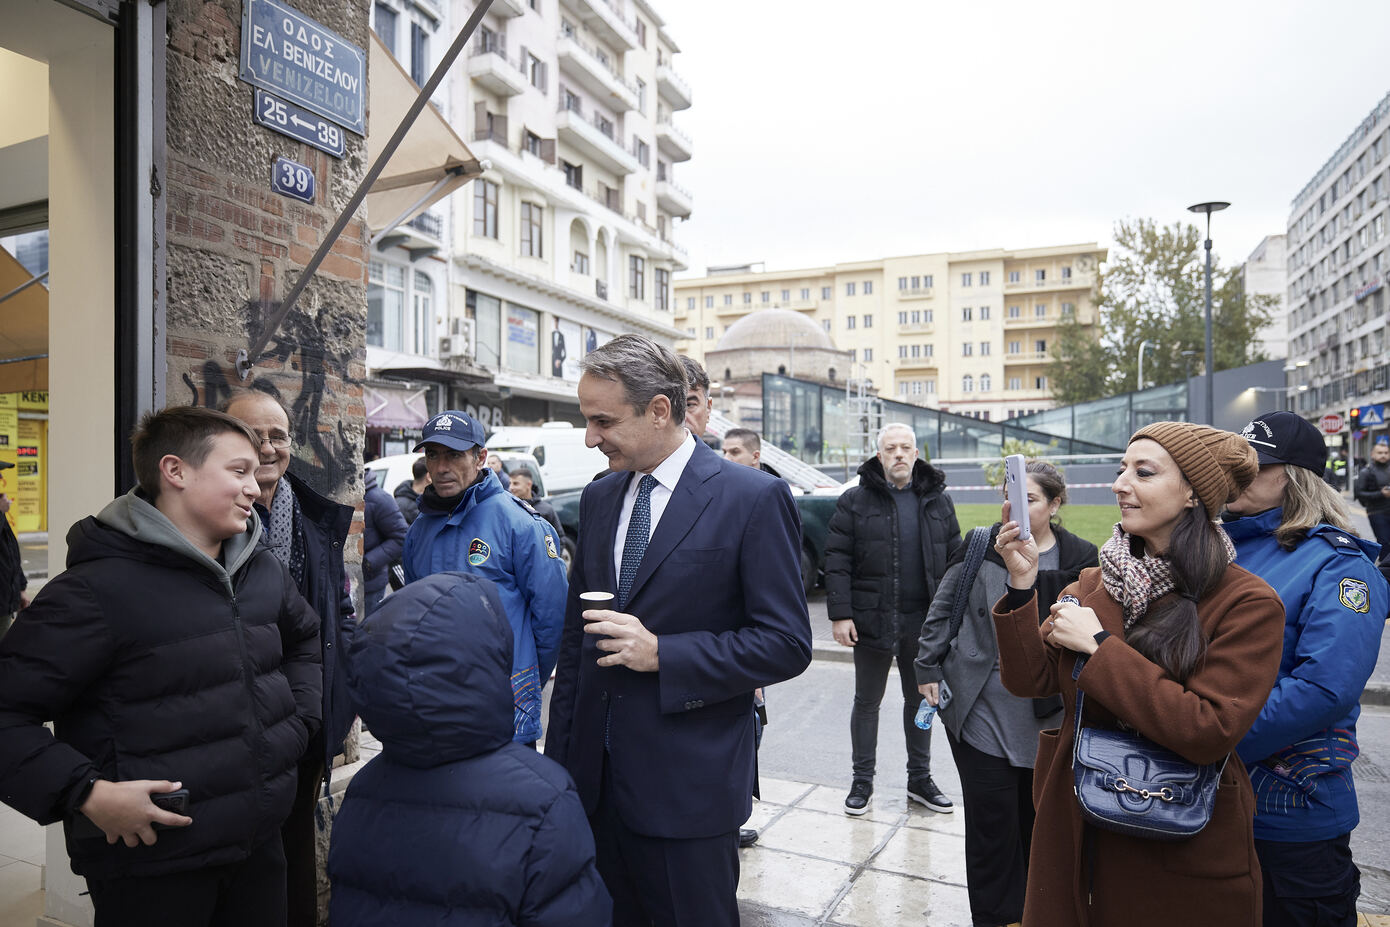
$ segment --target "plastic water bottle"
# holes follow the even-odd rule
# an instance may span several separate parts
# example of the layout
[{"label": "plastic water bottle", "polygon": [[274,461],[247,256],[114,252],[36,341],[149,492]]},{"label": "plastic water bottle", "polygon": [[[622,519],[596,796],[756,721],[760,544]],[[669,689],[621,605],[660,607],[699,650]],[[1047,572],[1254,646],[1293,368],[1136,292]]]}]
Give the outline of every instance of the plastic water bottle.
[{"label": "plastic water bottle", "polygon": [[914,723],[919,729],[926,730],[930,730],[933,721],[939,707],[931,705],[924,697],[914,719]]}]

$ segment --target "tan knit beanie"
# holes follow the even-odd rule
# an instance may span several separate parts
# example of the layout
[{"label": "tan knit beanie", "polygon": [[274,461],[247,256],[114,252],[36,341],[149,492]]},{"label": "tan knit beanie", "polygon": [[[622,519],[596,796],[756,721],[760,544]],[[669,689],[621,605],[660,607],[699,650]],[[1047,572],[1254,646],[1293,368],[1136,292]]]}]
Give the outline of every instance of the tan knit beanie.
[{"label": "tan knit beanie", "polygon": [[1136,432],[1129,441],[1147,438],[1160,444],[1175,461],[1205,507],[1209,516],[1215,518],[1226,504],[1233,501],[1245,491],[1258,473],[1258,457],[1252,446],[1240,435],[1195,423],[1166,421],[1153,423]]}]

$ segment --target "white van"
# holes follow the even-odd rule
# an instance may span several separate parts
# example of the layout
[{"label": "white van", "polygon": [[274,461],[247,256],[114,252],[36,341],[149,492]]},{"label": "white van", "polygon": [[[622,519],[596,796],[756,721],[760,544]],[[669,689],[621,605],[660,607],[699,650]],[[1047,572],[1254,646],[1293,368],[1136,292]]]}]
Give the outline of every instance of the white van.
[{"label": "white van", "polygon": [[539,427],[501,427],[488,436],[487,446],[490,451],[529,453],[538,461],[547,492],[553,493],[584,488],[596,474],[608,468],[608,459],[601,451],[585,445],[585,429],[566,422],[549,422]]}]

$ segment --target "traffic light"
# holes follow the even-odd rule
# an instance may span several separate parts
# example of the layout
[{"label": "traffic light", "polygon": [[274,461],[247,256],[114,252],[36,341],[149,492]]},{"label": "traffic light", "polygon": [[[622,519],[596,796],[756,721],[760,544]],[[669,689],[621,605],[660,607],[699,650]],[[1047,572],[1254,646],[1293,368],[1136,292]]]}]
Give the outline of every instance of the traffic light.
[{"label": "traffic light", "polygon": [[1348,418],[1348,426],[1350,431],[1354,433],[1360,429],[1360,421],[1361,411],[1360,407],[1353,407],[1349,409]]}]

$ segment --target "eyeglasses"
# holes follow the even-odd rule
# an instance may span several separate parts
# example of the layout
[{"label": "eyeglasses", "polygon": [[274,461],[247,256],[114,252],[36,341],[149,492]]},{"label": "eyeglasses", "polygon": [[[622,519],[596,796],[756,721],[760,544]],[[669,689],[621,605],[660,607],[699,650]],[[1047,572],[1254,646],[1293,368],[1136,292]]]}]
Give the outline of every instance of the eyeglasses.
[{"label": "eyeglasses", "polygon": [[262,444],[269,443],[271,447],[278,449],[284,449],[290,447],[292,443],[291,436],[283,432],[275,431],[268,434],[260,432],[255,432],[258,439],[258,444]]}]

